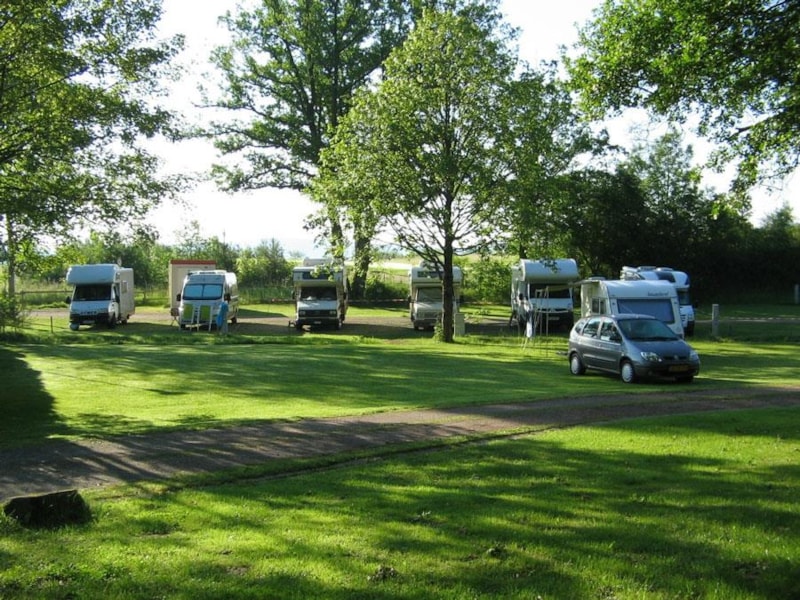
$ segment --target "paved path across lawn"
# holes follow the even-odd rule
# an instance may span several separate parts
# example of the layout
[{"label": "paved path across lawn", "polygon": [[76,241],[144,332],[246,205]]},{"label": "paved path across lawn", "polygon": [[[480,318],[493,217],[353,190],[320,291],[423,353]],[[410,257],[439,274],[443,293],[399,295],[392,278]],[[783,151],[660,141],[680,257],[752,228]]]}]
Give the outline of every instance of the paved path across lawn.
[{"label": "paved path across lawn", "polygon": [[537,432],[555,428],[638,417],[709,411],[800,405],[800,388],[741,388],[716,390],[693,390],[691,386],[676,385],[655,393],[561,399],[508,404],[462,407],[444,410],[397,411],[363,416],[264,423],[238,427],[117,437],[105,440],[57,441],[33,447],[0,451],[0,502],[19,496],[76,488],[82,490],[124,483],[159,480],[177,475],[210,472],[236,467],[261,464],[271,460],[310,457],[464,436],[507,435]]}]

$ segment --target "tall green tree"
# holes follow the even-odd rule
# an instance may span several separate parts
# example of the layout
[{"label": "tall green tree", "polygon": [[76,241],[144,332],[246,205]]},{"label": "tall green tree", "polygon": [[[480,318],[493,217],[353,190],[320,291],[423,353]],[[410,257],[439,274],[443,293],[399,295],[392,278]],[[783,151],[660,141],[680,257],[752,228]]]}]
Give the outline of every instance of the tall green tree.
[{"label": "tall green tree", "polygon": [[161,13],[160,0],[7,0],[0,11],[0,198],[1,241],[6,247],[9,292],[13,292],[17,261],[34,248],[40,236],[61,234],[84,222],[134,220],[177,188],[180,182],[157,177],[157,160],[142,148],[141,139],[171,131],[171,116],[153,101],[158,82],[182,44],[181,38],[164,41],[155,39],[153,32]]},{"label": "tall green tree", "polygon": [[554,256],[562,252],[566,231],[564,216],[570,209],[571,199],[563,182],[564,176],[578,167],[579,159],[602,152],[606,145],[605,132],[595,135],[581,118],[565,86],[556,78],[555,65],[548,65],[539,71],[527,70],[509,84],[508,102],[504,113],[495,116],[504,128],[503,143],[504,149],[512,160],[507,180],[498,187],[498,193],[508,198],[497,224],[502,234],[497,238],[503,251],[526,259],[533,252],[540,256]]},{"label": "tall green tree", "polygon": [[704,238],[710,235],[710,229],[718,198],[712,191],[702,187],[702,170],[694,162],[694,154],[691,145],[684,145],[683,135],[673,128],[650,144],[638,144],[632,151],[630,157],[619,166],[639,179],[644,205],[643,210],[638,219],[639,226],[645,231],[646,240],[643,246],[631,249],[627,255],[619,258],[631,264],[655,264],[659,266],[672,266],[686,270],[688,265],[696,262],[695,256],[700,246],[707,242]]},{"label": "tall green tree", "polygon": [[[275,188],[287,188],[303,191],[317,171],[321,152],[327,145],[341,118],[349,109],[353,93],[375,77],[387,55],[405,36],[412,20],[412,3],[387,0],[264,0],[255,8],[227,15],[222,19],[233,35],[232,44],[216,49],[211,60],[222,76],[221,97],[208,103],[234,117],[213,122],[203,133],[213,137],[216,147],[224,157],[237,159],[214,167],[213,174],[221,187],[229,191]],[[345,242],[339,213],[323,205],[321,218],[317,223],[328,237],[328,242],[334,254],[343,255]],[[356,257],[367,254],[373,231],[360,231],[364,223],[356,223]],[[367,272],[359,272],[356,277],[365,278]]]},{"label": "tall green tree", "polygon": [[580,34],[581,57],[568,61],[568,67],[585,107],[597,115],[638,106],[680,122],[695,116],[699,119],[699,133],[721,144],[714,158],[715,165],[724,167],[736,159],[739,171],[733,189],[739,193],[766,177],[783,176],[795,170],[800,160],[800,42],[800,3],[794,0],[728,0],[722,3],[699,0],[606,0]]},{"label": "tall green tree", "polygon": [[585,275],[617,278],[625,256],[630,256],[632,250],[643,248],[648,242],[647,231],[640,225],[647,210],[639,179],[636,175],[619,168],[615,173],[593,170],[583,170],[575,172],[564,178],[563,184],[571,199],[571,208],[563,214],[568,240],[566,244],[568,255],[576,259]]},{"label": "tall green tree", "polygon": [[453,340],[453,257],[458,252],[469,252],[488,245],[499,205],[497,189],[509,169],[509,160],[501,150],[501,117],[507,105],[507,84],[511,79],[516,62],[508,47],[509,34],[490,4],[477,6],[480,20],[452,11],[427,10],[405,43],[387,59],[384,77],[373,91],[359,95],[358,100],[340,124],[336,139],[326,155],[318,189],[329,198],[337,196],[341,205],[356,211],[370,204],[393,231],[399,244],[439,268],[443,275],[443,338],[448,342]]}]

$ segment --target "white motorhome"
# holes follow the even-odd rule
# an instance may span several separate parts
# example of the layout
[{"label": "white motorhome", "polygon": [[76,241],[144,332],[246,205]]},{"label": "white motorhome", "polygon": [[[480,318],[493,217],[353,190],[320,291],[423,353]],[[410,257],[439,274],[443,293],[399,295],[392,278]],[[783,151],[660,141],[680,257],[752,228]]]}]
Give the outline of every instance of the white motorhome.
[{"label": "white motorhome", "polygon": [[177,318],[179,315],[179,303],[178,296],[181,292],[183,287],[184,281],[189,272],[194,271],[199,271],[216,270],[216,263],[212,260],[180,259],[172,259],[169,261],[168,282],[168,292],[170,300],[170,315]]},{"label": "white motorhome", "polygon": [[70,330],[78,330],[81,324],[104,324],[111,328],[115,327],[117,323],[126,323],[135,310],[133,269],[121,267],[115,264],[72,265],[67,271],[66,280],[68,284],[74,286],[72,295],[65,300],[69,305]]},{"label": "white motorhome", "polygon": [[635,267],[623,266],[620,275],[620,279],[631,280],[663,280],[671,282],[675,287],[678,294],[682,325],[686,336],[692,336],[695,328],[695,319],[694,306],[691,300],[690,289],[690,282],[688,274],[682,271],[678,271],[668,267],[641,266]]},{"label": "white motorhome", "polygon": [[511,266],[511,305],[512,313],[511,320],[516,320],[520,327],[525,327],[528,321],[540,324],[543,329],[555,328],[570,329],[574,323],[573,285],[579,280],[578,267],[576,261],[570,258],[552,259],[521,259],[518,264]]},{"label": "white motorhome", "polygon": [[239,298],[237,278],[234,273],[221,270],[199,270],[188,272],[183,281],[181,293],[175,296],[178,303],[178,322],[181,329],[193,327],[210,329],[214,326],[223,301],[228,303],[227,319],[234,324],[238,321]]},{"label": "white motorhome", "polygon": [[[443,311],[443,273],[434,266],[423,261],[418,266],[412,267],[409,271],[410,294],[409,299],[409,315],[414,329],[433,329],[437,323],[441,323]],[[463,278],[462,270],[457,266],[453,266],[453,314],[458,315],[460,308],[460,301]]]},{"label": "white motorhome", "polygon": [[680,337],[684,336],[677,293],[676,289],[670,282],[661,280],[608,280],[601,278],[591,278],[580,282],[581,304],[581,313],[583,317],[610,314],[642,314],[651,315],[664,322]]},{"label": "white motorhome", "polygon": [[348,304],[348,292],[345,265],[328,258],[305,258],[302,264],[293,269],[293,292],[296,308],[293,324],[298,331],[305,326],[330,326],[340,330],[345,320]]}]

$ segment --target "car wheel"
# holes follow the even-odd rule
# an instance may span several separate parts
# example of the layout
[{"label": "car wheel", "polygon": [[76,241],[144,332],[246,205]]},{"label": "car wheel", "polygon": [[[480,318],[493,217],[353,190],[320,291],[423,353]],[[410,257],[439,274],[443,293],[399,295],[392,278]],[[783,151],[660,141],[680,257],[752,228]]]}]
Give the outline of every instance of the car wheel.
[{"label": "car wheel", "polygon": [[634,383],[636,380],[636,376],[634,367],[631,362],[626,360],[621,364],[620,373],[621,378],[624,383]]},{"label": "car wheel", "polygon": [[573,353],[570,358],[570,372],[574,375],[581,375],[585,373],[586,369],[579,356],[577,353]]}]

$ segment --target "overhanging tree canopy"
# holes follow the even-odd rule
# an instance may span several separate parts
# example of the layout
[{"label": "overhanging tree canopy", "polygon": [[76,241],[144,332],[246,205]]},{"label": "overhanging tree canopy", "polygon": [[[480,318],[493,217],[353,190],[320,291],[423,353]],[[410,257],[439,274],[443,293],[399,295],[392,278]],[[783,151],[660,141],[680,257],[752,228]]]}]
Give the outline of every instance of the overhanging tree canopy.
[{"label": "overhanging tree canopy", "polygon": [[716,166],[721,167],[738,160],[738,174],[734,188],[741,191],[768,177],[783,177],[797,168],[800,155],[800,3],[795,0],[729,0],[721,3],[702,0],[607,0],[580,34],[583,55],[567,62],[569,70],[586,106],[597,116],[628,107],[644,107],[658,114],[682,121],[693,115],[699,116],[699,133],[721,144],[713,158]]},{"label": "overhanging tree canopy", "polygon": [[170,58],[181,48],[182,40],[157,41],[152,34],[161,13],[160,0],[102,0],[8,0],[0,10],[0,206],[9,272],[9,291],[13,291],[14,264],[18,253],[42,235],[63,232],[82,219],[102,219],[113,221],[141,215],[175,189],[176,182],[156,177],[157,161],[139,145],[140,138],[170,132],[171,115],[153,103],[152,96]]}]

